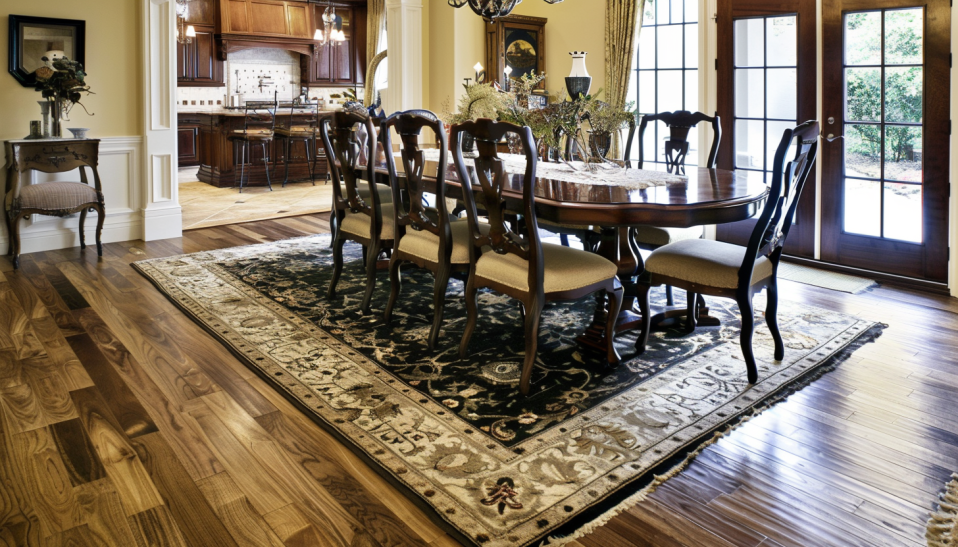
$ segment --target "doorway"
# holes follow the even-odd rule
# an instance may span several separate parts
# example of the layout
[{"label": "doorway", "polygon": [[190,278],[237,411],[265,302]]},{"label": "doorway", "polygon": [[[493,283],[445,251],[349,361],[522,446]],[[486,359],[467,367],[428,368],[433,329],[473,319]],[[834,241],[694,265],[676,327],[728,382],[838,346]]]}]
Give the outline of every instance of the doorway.
[{"label": "doorway", "polygon": [[950,113],[950,9],[947,0],[929,0],[922,4],[905,0],[831,0],[824,7],[823,117],[822,172],[822,202],[821,259],[836,264],[938,282],[947,283]]}]

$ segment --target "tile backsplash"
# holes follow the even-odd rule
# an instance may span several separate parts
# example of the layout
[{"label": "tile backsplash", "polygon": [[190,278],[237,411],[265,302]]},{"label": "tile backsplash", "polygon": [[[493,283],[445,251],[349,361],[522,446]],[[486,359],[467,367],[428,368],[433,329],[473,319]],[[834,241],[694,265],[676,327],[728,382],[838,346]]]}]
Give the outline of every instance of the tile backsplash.
[{"label": "tile backsplash", "polygon": [[[198,107],[207,106],[229,106],[229,95],[240,94],[243,100],[255,100],[272,99],[274,91],[278,91],[280,100],[285,101],[291,100],[300,94],[300,54],[284,50],[268,48],[255,48],[231,53],[225,67],[226,75],[226,87],[177,87],[177,105],[182,106]],[[310,87],[309,98],[322,98],[329,104],[331,95],[343,93],[344,88],[328,88]],[[361,100],[363,94],[363,88],[356,89]],[[334,99],[340,105],[344,99]]]}]

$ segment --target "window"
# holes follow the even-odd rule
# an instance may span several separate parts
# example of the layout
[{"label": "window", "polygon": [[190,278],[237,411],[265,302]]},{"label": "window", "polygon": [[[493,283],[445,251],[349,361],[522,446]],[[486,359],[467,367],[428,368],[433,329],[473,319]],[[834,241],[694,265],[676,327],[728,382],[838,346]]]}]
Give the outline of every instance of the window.
[{"label": "window", "polygon": [[[699,111],[698,63],[699,55],[698,0],[647,0],[636,53],[633,63],[633,83],[627,100],[636,102],[640,114],[654,114],[660,112],[683,110]],[[646,168],[653,168],[657,165],[664,167],[664,143],[669,131],[662,122],[657,122],[647,128],[643,144]],[[698,164],[698,130],[694,127],[689,134],[690,148],[685,165],[693,166]],[[633,159],[638,158],[638,141],[630,154]]]}]

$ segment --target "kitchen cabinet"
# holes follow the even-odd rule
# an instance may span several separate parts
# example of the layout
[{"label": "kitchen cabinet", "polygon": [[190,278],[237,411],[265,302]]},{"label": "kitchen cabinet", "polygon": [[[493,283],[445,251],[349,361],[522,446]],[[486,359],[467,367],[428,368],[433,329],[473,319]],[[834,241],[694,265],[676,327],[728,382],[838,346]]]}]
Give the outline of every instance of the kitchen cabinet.
[{"label": "kitchen cabinet", "polygon": [[178,145],[178,167],[184,167],[197,166],[201,164],[202,160],[200,137],[200,129],[203,124],[203,120],[198,116],[194,114],[180,114],[178,117],[178,129],[177,133]]},{"label": "kitchen cabinet", "polygon": [[260,36],[265,37],[289,37],[309,40],[312,36],[313,23],[311,6],[304,1],[284,0],[221,0],[221,21],[223,34]]},{"label": "kitchen cabinet", "polygon": [[[336,28],[343,31],[346,40],[335,45],[321,46],[315,54],[310,57],[304,56],[301,61],[302,80],[311,85],[337,86],[350,87],[364,85],[366,54],[366,4],[340,4],[334,2],[336,17]],[[326,3],[312,5],[313,13],[312,19],[315,25],[314,29],[322,29]]]},{"label": "kitchen cabinet", "polygon": [[185,87],[220,87],[225,85],[224,68],[224,62],[217,59],[216,52],[216,43],[213,28],[195,25],[196,35],[190,43],[177,43],[177,78],[178,86]]}]

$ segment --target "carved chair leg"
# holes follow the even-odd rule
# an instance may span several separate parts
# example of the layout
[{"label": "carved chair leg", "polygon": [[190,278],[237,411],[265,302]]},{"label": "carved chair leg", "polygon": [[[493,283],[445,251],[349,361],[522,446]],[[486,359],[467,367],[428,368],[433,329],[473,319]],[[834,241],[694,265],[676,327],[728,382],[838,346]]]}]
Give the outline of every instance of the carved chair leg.
[{"label": "carved chair leg", "polygon": [[[246,155],[247,143],[244,141],[239,143],[240,153],[240,168],[239,189],[239,193],[242,193],[243,189],[244,179],[246,160]],[[234,170],[234,177],[235,175],[235,168]]]},{"label": "carved chair leg", "polygon": [[327,293],[327,298],[330,299],[335,296],[337,284],[343,269],[343,248],[346,240],[337,235],[336,239],[333,242],[333,251],[334,265],[329,287]]},{"label": "carved chair leg", "polygon": [[434,351],[437,346],[443,319],[446,296],[451,270],[449,264],[441,264],[435,276],[434,295],[434,317],[428,341],[430,350]]},{"label": "carved chair leg", "polygon": [[635,345],[638,354],[642,354],[646,349],[651,329],[651,319],[649,295],[652,286],[640,282],[637,286],[637,297],[639,302],[642,319],[642,328],[637,338]]},{"label": "carved chair leg", "polygon": [[667,300],[666,305],[670,307],[674,306],[673,289],[672,285],[666,285],[665,289],[666,295]]},{"label": "carved chair leg", "polygon": [[401,261],[394,255],[390,262],[389,268],[390,292],[384,314],[384,322],[390,323],[393,309],[399,295],[401,287],[401,280],[400,269]]},{"label": "carved chair leg", "polygon": [[80,246],[81,250],[86,248],[85,237],[85,225],[88,212],[88,208],[84,207],[80,212],[78,230],[79,234]]},{"label": "carved chair leg", "polygon": [[310,147],[311,141],[307,139],[303,141],[306,156],[307,166],[308,170],[310,174],[310,180],[313,186],[315,186],[315,162],[311,156],[316,154],[315,152],[311,152]]},{"label": "carved chair leg", "polygon": [[533,295],[532,299],[526,306],[526,311],[524,324],[525,346],[525,357],[520,382],[520,392],[524,395],[529,395],[531,384],[531,378],[535,363],[537,354],[538,336],[539,326],[544,303],[541,295]]},{"label": "carved chair leg", "polygon": [[7,227],[8,239],[8,249],[7,256],[14,256],[13,227],[13,222],[10,215],[6,212],[4,212],[4,217],[5,223]]},{"label": "carved chair leg", "polygon": [[687,290],[686,300],[687,298],[687,315],[685,325],[685,334],[691,334],[696,329],[697,309],[697,294]]},{"label": "carved chair leg", "polygon": [[465,327],[460,345],[459,352],[460,358],[465,358],[467,349],[472,335],[475,329],[478,317],[478,305],[477,300],[478,294],[478,290],[475,283],[474,275],[471,274],[468,279],[464,295],[465,302],[467,310],[467,322]]},{"label": "carved chair leg", "polygon": [[97,212],[98,217],[97,222],[95,238],[96,242],[98,256],[103,257],[102,236],[102,231],[105,219],[105,209],[102,203],[94,208]]},{"label": "carved chair leg", "polygon": [[366,285],[365,292],[361,307],[361,312],[365,315],[370,314],[370,305],[372,296],[376,286],[376,276],[378,256],[381,251],[382,246],[381,242],[373,241],[368,250],[366,257]]},{"label": "carved chair leg", "polygon": [[775,347],[774,352],[774,356],[775,360],[780,361],[784,359],[784,354],[785,350],[777,319],[778,305],[777,275],[773,275],[767,287],[767,295],[766,322],[773,338]]},{"label": "carved chair leg", "polygon": [[24,215],[18,215],[12,219],[10,227],[10,238],[14,270],[19,269],[19,262],[21,247],[19,228],[20,220]]},{"label": "carved chair leg", "polygon": [[757,367],[753,352],[752,341],[754,330],[754,312],[751,292],[747,289],[740,292],[736,299],[741,313],[742,323],[740,343],[747,369],[748,382],[753,385],[757,380]]},{"label": "carved chair leg", "polygon": [[618,286],[607,292],[609,302],[606,327],[607,359],[610,364],[616,364],[620,362],[621,358],[614,346],[615,328],[619,313],[622,305],[624,290],[621,286]]}]

